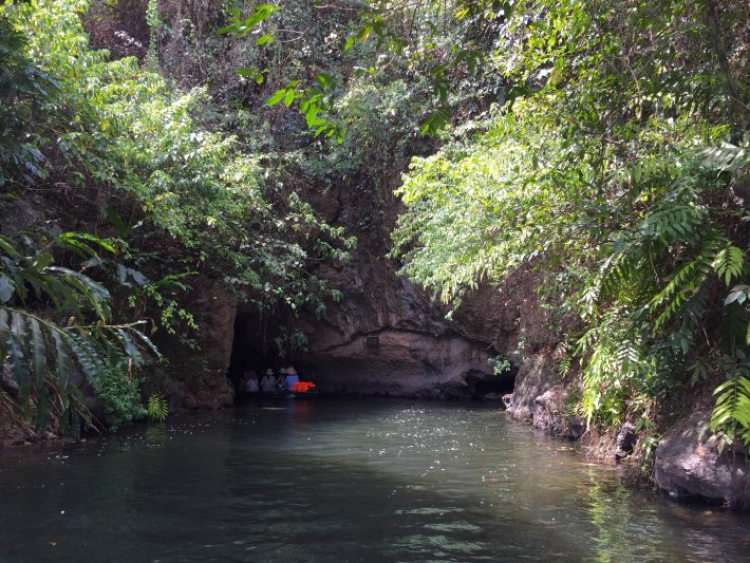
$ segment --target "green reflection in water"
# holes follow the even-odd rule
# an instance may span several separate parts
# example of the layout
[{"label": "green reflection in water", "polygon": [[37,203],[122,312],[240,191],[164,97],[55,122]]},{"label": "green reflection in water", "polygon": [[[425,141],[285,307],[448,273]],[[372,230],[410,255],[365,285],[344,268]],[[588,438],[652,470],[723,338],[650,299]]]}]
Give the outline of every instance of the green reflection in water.
[{"label": "green reflection in water", "polygon": [[131,433],[66,450],[67,459],[27,451],[0,458],[0,561],[41,561],[53,555],[57,561],[181,561],[329,562],[528,561],[533,562],[746,561],[747,547],[737,530],[750,529],[750,520],[719,511],[693,510],[633,493],[621,486],[614,470],[588,463],[564,444],[498,417],[496,411],[466,405],[373,401],[344,401],[281,405],[259,403],[241,411],[202,414],[163,425],[135,428]]}]

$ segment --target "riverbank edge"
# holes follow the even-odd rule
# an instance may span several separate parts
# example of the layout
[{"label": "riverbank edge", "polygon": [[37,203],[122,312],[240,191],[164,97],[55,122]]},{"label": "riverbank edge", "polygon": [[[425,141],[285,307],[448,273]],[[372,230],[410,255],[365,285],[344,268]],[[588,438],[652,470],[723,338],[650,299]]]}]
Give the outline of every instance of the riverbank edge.
[{"label": "riverbank edge", "polygon": [[588,452],[606,460],[627,463],[631,455],[641,457],[633,460],[624,482],[632,486],[652,486],[680,502],[695,502],[724,506],[741,512],[750,512],[750,457],[739,447],[721,449],[717,440],[708,430],[711,407],[697,400],[689,413],[679,419],[660,439],[647,458],[636,424],[627,421],[617,432],[600,434],[586,428],[585,421],[573,413],[581,390],[581,378],[563,378],[559,375],[553,354],[541,354],[523,359],[516,378],[514,392],[504,398],[511,418],[520,423],[529,425],[553,435],[577,442]]}]

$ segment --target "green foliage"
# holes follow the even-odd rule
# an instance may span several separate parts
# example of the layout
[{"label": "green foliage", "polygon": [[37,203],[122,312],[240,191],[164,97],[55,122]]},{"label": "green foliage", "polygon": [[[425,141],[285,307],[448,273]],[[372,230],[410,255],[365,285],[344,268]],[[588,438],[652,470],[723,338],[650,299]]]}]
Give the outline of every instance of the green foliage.
[{"label": "green foliage", "polygon": [[120,427],[142,418],[147,414],[142,404],[139,388],[140,382],[132,373],[127,364],[115,360],[108,365],[100,378],[96,380],[94,387],[96,395],[102,406],[105,421],[111,430],[115,431]]},{"label": "green foliage", "polygon": [[[329,69],[331,60],[318,65],[305,65],[311,54],[322,48],[333,54],[332,44],[336,43],[337,33],[333,32],[320,41],[318,35],[324,29],[351,20],[350,11],[343,11],[334,17],[329,16],[327,24],[311,26],[311,20],[321,13],[317,6],[301,2],[280,6],[265,4],[252,6],[248,15],[244,18],[239,9],[230,9],[227,14],[228,25],[217,30],[221,34],[228,34],[234,43],[244,42],[242,66],[235,70],[240,76],[250,78],[259,86],[264,86],[265,106],[296,107],[304,118],[307,128],[314,132],[313,136],[334,139],[341,145],[344,129],[341,122],[332,116],[335,103],[342,91],[334,70]],[[287,61],[289,65],[278,65],[282,58]],[[305,40],[302,47],[298,44],[298,40]],[[251,54],[250,61],[246,57],[248,50]]]},{"label": "green foliage", "polygon": [[148,398],[147,410],[148,416],[151,421],[160,422],[164,422],[168,415],[168,405],[165,399],[158,395],[153,394]]},{"label": "green foliage", "polygon": [[[337,106],[340,99],[348,94],[344,78],[356,77],[387,81],[395,76],[406,76],[421,84],[412,89],[423,97],[419,114],[414,116],[421,134],[436,134],[446,126],[458,107],[457,100],[469,92],[474,101],[486,94],[495,95],[497,85],[491,71],[486,72],[486,64],[493,34],[512,11],[513,2],[476,2],[431,0],[417,3],[399,0],[387,0],[351,5],[342,10],[329,11],[333,6],[294,2],[277,5],[254,5],[245,17],[238,8],[227,12],[228,25],[218,30],[238,41],[252,33],[256,52],[261,53],[255,66],[243,66],[236,71],[242,76],[251,78],[259,85],[271,83],[276,87],[266,98],[266,105],[296,106],[315,137],[325,136],[343,145],[348,125],[339,114]],[[284,57],[295,70],[280,77],[267,61]],[[322,42],[311,40],[313,33],[325,28],[332,29]],[[323,14],[327,25],[309,25]],[[324,53],[328,55],[320,60],[308,55]],[[300,11],[307,17],[298,18]],[[343,64],[331,65],[340,60]]]},{"label": "green foliage", "polygon": [[[45,430],[53,412],[62,424],[79,424],[78,419],[90,420],[79,391],[71,380],[72,370],[79,369],[93,389],[100,389],[104,380],[111,375],[107,363],[110,357],[128,357],[134,366],[141,366],[145,362],[143,348],[158,354],[153,344],[140,328],[144,321],[113,325],[109,291],[100,284],[81,272],[54,265],[53,251],[63,249],[75,251],[86,256],[96,253],[94,248],[112,249],[108,242],[89,235],[64,233],[41,247],[28,237],[24,242],[25,253],[10,239],[0,235],[0,358],[4,358],[18,387],[15,402],[21,416],[28,421],[33,416],[37,430]],[[120,423],[119,415],[114,411],[115,423]],[[45,309],[51,305],[54,310],[51,314]]]},{"label": "green foliage", "polygon": [[146,17],[146,21],[149,27],[149,43],[147,55],[147,63],[150,68],[155,71],[158,69],[158,41],[160,21],[159,13],[158,0],[148,0]]},{"label": "green foliage", "polygon": [[[56,96],[39,102],[34,127],[28,126],[25,134],[47,159],[50,182],[81,194],[80,198],[91,202],[91,218],[118,238],[124,263],[95,263],[92,267],[111,270],[135,316],[147,314],[160,318],[160,325],[169,334],[198,329],[194,314],[180,304],[181,294],[191,291],[183,279],[194,274],[221,279],[243,299],[249,300],[260,309],[293,320],[302,310],[323,311],[331,288],[304,267],[308,260],[346,261],[354,239],[345,237],[342,230],[322,223],[296,194],[267,186],[258,157],[244,151],[238,139],[216,131],[216,123],[207,118],[212,104],[205,87],[181,93],[156,73],[143,71],[134,58],[109,61],[105,52],[91,51],[79,17],[89,4],[83,0],[66,0],[59,2],[44,1],[15,8],[8,22],[26,39],[22,54],[41,72],[54,76],[59,88]],[[155,47],[165,32],[156,1],[149,3],[148,17],[152,34],[150,47]],[[152,52],[151,69],[158,62]]]},{"label": "green foliage", "polygon": [[721,438],[720,447],[732,444],[735,435],[739,436],[746,447],[750,447],[750,381],[746,364],[742,371],[745,375],[736,374],[730,379],[715,389],[716,402],[710,423],[710,429]]},{"label": "green foliage", "polygon": [[700,154],[703,159],[703,164],[708,167],[724,171],[735,171],[747,166],[750,164],[750,151],[745,147],[741,147],[725,142],[719,146],[706,148]]},{"label": "green foliage", "polygon": [[[545,275],[541,291],[551,303],[576,312],[583,329],[575,354],[582,364],[584,379],[582,410],[590,423],[613,427],[629,416],[656,416],[668,397],[689,387],[686,366],[705,356],[747,350],[748,340],[744,210],[726,196],[729,189],[741,188],[742,171],[748,160],[745,140],[749,91],[740,78],[749,74],[750,58],[746,54],[727,61],[725,50],[737,44],[737,21],[747,21],[748,8],[724,2],[719,10],[674,0],[645,3],[596,2],[592,4],[540,0],[517,3],[497,39],[498,49],[492,55],[498,70],[517,89],[512,103],[495,107],[487,117],[456,131],[437,155],[414,159],[398,193],[407,207],[393,235],[395,256],[403,261],[402,273],[448,302],[486,282],[499,283],[520,266],[532,265]],[[724,387],[713,429],[742,432],[747,404],[739,399],[744,386]],[[706,325],[721,327],[713,335],[703,329]],[[720,304],[734,283],[724,308]],[[723,368],[714,364],[711,378]]]},{"label": "green foliage", "polygon": [[511,369],[511,364],[508,358],[502,355],[497,356],[488,358],[487,362],[488,366],[492,369],[494,375],[499,376],[507,372]]},{"label": "green foliage", "polygon": [[31,182],[46,175],[43,167],[44,159],[35,142],[26,133],[31,124],[34,111],[43,100],[49,100],[55,95],[57,86],[51,78],[34,65],[25,53],[26,39],[12,24],[10,18],[16,8],[11,2],[3,2],[0,6],[0,187],[14,179],[21,179]]},{"label": "green foliage", "polygon": [[[750,344],[746,212],[737,204],[746,178],[750,62],[743,42],[748,6],[725,1],[586,2],[545,0],[448,2],[386,0],[348,6],[351,11],[305,2],[250,6],[245,14],[226,4],[231,40],[206,33],[206,20],[189,29],[185,13],[169,3],[148,2],[149,68],[173,76],[173,84],[129,59],[109,61],[105,53],[91,51],[79,20],[85,1],[65,0],[3,10],[0,56],[3,96],[13,82],[29,86],[6,95],[12,143],[0,147],[20,171],[5,180],[16,189],[36,179],[40,187],[85,201],[98,229],[117,237],[118,260],[89,256],[85,272],[40,260],[38,269],[77,297],[55,299],[43,288],[62,327],[64,310],[87,330],[113,337],[137,364],[148,344],[125,323],[108,328],[112,315],[155,317],[168,335],[196,329],[196,317],[180,303],[195,275],[219,279],[281,328],[271,337],[282,354],[306,345],[293,323],[302,312],[320,316],[343,295],[326,284],[315,265],[346,262],[356,240],[319,220],[297,192],[340,192],[347,206],[346,226],[372,243],[382,239],[391,221],[383,212],[395,178],[414,154],[433,155],[414,159],[398,193],[406,207],[393,236],[395,255],[415,282],[454,304],[481,283],[499,284],[520,266],[541,271],[543,296],[563,314],[576,315],[579,332],[562,336],[579,345],[566,353],[563,365],[581,364],[584,382],[580,408],[591,424],[616,425],[628,417],[655,416],[670,395],[688,390],[691,383],[730,378],[717,397],[714,432],[742,435],[746,409],[737,360]],[[18,335],[7,343],[17,379],[30,382],[43,365],[34,358],[82,360],[76,354],[49,356],[55,331],[9,313],[7,324]],[[26,304],[27,277],[41,274],[24,261],[20,279],[9,266],[0,277],[0,299]],[[174,84],[211,83],[212,100],[206,87],[179,93]],[[70,250],[90,247],[81,237],[68,239]],[[39,86],[53,76],[56,94]],[[130,308],[111,306],[108,291]],[[441,134],[440,140],[419,138],[424,133]]]}]

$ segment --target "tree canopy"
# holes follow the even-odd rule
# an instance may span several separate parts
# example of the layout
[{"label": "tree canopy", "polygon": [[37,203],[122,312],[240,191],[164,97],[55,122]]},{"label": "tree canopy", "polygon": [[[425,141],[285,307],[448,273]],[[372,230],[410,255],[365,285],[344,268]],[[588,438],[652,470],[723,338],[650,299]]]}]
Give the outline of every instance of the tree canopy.
[{"label": "tree canopy", "polygon": [[486,118],[475,120],[468,132],[453,131],[447,144],[435,155],[414,160],[399,192],[407,208],[394,234],[395,253],[406,262],[402,271],[449,302],[483,281],[496,284],[521,264],[532,264],[545,274],[540,293],[578,320],[578,330],[565,335],[569,356],[576,359],[585,377],[581,408],[590,423],[618,424],[629,418],[654,417],[679,389],[705,377],[729,379],[719,387],[712,427],[731,443],[735,429],[750,444],[747,348],[750,338],[746,305],[748,218],[744,200],[750,154],[747,149],[748,95],[747,5],[715,2],[533,2],[517,2],[488,58],[509,84],[521,84],[528,90],[509,103],[496,105]]}]

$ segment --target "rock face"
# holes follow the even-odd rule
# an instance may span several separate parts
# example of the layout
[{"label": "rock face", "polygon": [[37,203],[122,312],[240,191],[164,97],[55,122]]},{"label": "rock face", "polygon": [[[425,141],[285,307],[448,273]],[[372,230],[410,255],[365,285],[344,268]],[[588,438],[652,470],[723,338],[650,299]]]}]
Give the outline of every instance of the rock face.
[{"label": "rock face", "polygon": [[167,338],[157,343],[164,354],[170,358],[170,371],[173,377],[168,383],[166,393],[171,411],[185,408],[190,409],[202,408],[213,409],[232,405],[234,400],[234,390],[226,375],[232,351],[235,317],[237,310],[237,300],[217,283],[202,279],[196,288],[188,305],[195,314],[200,330],[197,344],[200,351],[193,354],[185,354],[185,347],[179,346],[170,352],[170,346],[174,346],[174,339]]},{"label": "rock face", "polygon": [[[352,263],[341,269],[323,267],[316,274],[344,292],[342,303],[331,305],[325,320],[304,322],[297,326],[308,336],[308,352],[304,360],[315,373],[322,389],[345,393],[438,398],[499,397],[513,389],[513,378],[519,366],[513,351],[536,351],[555,344],[559,327],[552,330],[548,311],[539,305],[532,273],[524,269],[512,274],[501,287],[482,286],[465,298],[450,320],[445,320],[449,308],[435,301],[396,272],[397,264],[383,257],[388,251],[387,240],[364,239],[354,254]],[[499,355],[509,358],[515,366],[503,379],[494,375],[486,360]],[[338,219],[345,219],[354,206],[343,191]],[[394,221],[398,203],[390,200],[386,210],[389,224]],[[378,345],[371,343],[377,337]]]},{"label": "rock face", "polygon": [[637,442],[636,426],[628,421],[619,430],[616,440],[616,444],[615,459],[618,461],[624,458],[631,453],[632,453]]},{"label": "rock face", "polygon": [[[487,361],[488,355],[485,348],[457,335],[444,335],[437,337],[421,333],[386,329],[369,336],[355,334],[346,342],[337,341],[327,348],[313,349],[314,359],[320,370],[320,390],[368,395],[409,396],[427,398],[468,398],[475,392],[470,383],[471,378],[483,379],[490,376]],[[318,345],[324,341],[317,340]]]},{"label": "rock face", "polygon": [[520,364],[522,355],[534,355],[548,353],[559,343],[562,333],[571,331],[571,319],[554,319],[551,309],[543,307],[537,294],[537,289],[541,282],[541,274],[526,267],[522,267],[511,273],[505,280],[503,284],[497,287],[483,284],[464,299],[460,307],[454,314],[451,326],[471,339],[489,343],[497,350]]},{"label": "rock face", "polygon": [[51,221],[50,214],[43,200],[32,194],[19,199],[3,201],[0,207],[0,234],[11,235],[24,231],[37,231],[44,232],[52,236],[58,236],[62,231],[56,221]]},{"label": "rock face", "polygon": [[655,477],[659,488],[673,497],[688,500],[702,500],[744,509],[750,508],[750,469],[747,456],[739,452],[731,452],[726,450],[720,454],[717,449],[715,439],[701,429],[706,429],[709,413],[702,413],[693,416],[677,429],[667,436],[659,445],[656,452]]},{"label": "rock face", "polygon": [[504,399],[508,405],[512,418],[528,423],[537,428],[571,439],[579,439],[585,430],[584,421],[578,417],[565,415],[566,405],[570,391],[571,382],[563,381],[556,371],[553,356],[549,354],[541,354],[524,360],[517,374],[514,391],[511,396]]},{"label": "rock face", "polygon": [[306,322],[299,327],[309,336],[309,348],[305,360],[314,371],[320,390],[350,394],[435,398],[469,398],[476,393],[476,382],[494,377],[486,361],[494,353],[486,343],[473,341],[452,329],[444,319],[445,309],[433,303],[422,293],[405,280],[397,277],[390,263],[383,260],[361,261],[341,272],[326,272],[327,278],[345,290],[344,301],[335,307],[325,321],[320,323]]}]

